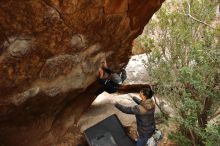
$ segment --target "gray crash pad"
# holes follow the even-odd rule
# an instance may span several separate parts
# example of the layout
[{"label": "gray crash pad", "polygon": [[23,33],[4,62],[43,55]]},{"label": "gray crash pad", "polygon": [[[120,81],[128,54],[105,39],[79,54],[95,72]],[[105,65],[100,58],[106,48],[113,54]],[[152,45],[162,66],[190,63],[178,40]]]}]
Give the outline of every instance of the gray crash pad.
[{"label": "gray crash pad", "polygon": [[84,133],[86,137],[87,143],[88,141],[89,146],[135,146],[135,144],[128,136],[124,130],[122,125],[120,121],[116,115],[115,114],[108,117],[102,121],[91,127],[85,130]]}]

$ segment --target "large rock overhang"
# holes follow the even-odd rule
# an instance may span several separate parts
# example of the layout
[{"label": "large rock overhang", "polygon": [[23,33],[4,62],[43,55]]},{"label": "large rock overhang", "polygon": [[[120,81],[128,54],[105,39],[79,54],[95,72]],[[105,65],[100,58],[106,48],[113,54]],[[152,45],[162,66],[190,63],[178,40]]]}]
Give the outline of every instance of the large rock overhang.
[{"label": "large rock overhang", "polygon": [[94,93],[98,87],[96,82],[98,69],[102,60],[106,58],[109,65],[112,69],[117,70],[126,65],[131,55],[132,42],[141,32],[154,13],[160,8],[164,0],[65,0],[21,0],[17,1],[5,0],[1,0],[0,3],[0,104],[0,143],[10,146],[46,145],[55,142],[57,138],[63,135],[67,129],[75,123],[80,115],[89,105],[94,98]]}]

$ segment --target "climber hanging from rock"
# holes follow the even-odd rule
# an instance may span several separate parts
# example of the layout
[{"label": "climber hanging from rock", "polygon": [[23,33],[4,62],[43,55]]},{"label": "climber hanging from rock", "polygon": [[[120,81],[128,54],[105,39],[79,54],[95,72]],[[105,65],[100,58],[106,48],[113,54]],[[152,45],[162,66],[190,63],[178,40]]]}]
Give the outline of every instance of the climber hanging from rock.
[{"label": "climber hanging from rock", "polygon": [[97,91],[97,95],[98,95],[105,91],[109,93],[113,93],[117,92],[117,91],[119,87],[124,81],[127,77],[125,69],[123,68],[120,73],[115,73],[109,69],[107,64],[106,60],[103,60],[101,63],[101,67],[99,69],[99,80],[98,78],[100,85],[101,83],[101,88]]}]

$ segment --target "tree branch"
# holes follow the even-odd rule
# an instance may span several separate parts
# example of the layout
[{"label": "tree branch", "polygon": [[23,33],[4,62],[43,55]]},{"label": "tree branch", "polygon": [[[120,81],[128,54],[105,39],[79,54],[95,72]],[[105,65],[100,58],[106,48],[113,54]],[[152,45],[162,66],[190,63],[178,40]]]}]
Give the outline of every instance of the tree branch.
[{"label": "tree branch", "polygon": [[215,28],[205,22],[202,21],[194,17],[190,14],[186,14],[188,17],[194,20],[207,26],[213,29],[215,29]]},{"label": "tree branch", "polygon": [[207,125],[208,121],[208,111],[210,110],[213,103],[211,98],[210,97],[206,97],[204,101],[203,108],[201,112],[199,113],[198,118],[198,122],[200,127],[205,129]]},{"label": "tree branch", "polygon": [[213,29],[217,29],[212,26],[203,21],[200,20],[191,15],[191,7],[189,1],[187,1],[188,9],[188,13],[185,13],[185,15],[197,22],[198,22],[209,27]]},{"label": "tree branch", "polygon": [[208,122],[209,121],[219,116],[220,116],[220,111],[217,112],[213,115],[208,118]]},{"label": "tree branch", "polygon": [[193,133],[192,129],[189,129],[190,134],[192,139],[193,145],[194,146],[196,146],[196,139],[194,135],[194,131]]},{"label": "tree branch", "polygon": [[169,113],[166,113],[157,101],[157,100],[154,96],[153,98],[154,100],[156,105],[162,114],[165,118],[166,120],[170,118],[170,117]]}]

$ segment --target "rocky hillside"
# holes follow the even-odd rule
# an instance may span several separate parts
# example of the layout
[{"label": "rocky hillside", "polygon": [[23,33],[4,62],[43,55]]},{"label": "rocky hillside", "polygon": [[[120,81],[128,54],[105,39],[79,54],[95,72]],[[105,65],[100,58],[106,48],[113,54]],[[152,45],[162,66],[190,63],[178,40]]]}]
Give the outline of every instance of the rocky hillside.
[{"label": "rocky hillside", "polygon": [[117,70],[126,64],[131,54],[131,46],[133,39],[137,37],[142,31],[145,25],[151,17],[160,7],[164,0],[67,0],[20,0],[16,1],[10,0],[1,0],[0,5],[0,108],[0,144],[7,146],[45,146],[50,145],[62,138],[66,131],[75,124],[81,114],[91,103],[94,99],[94,93],[98,87],[96,81],[98,68],[102,59],[106,58],[111,68]]}]

